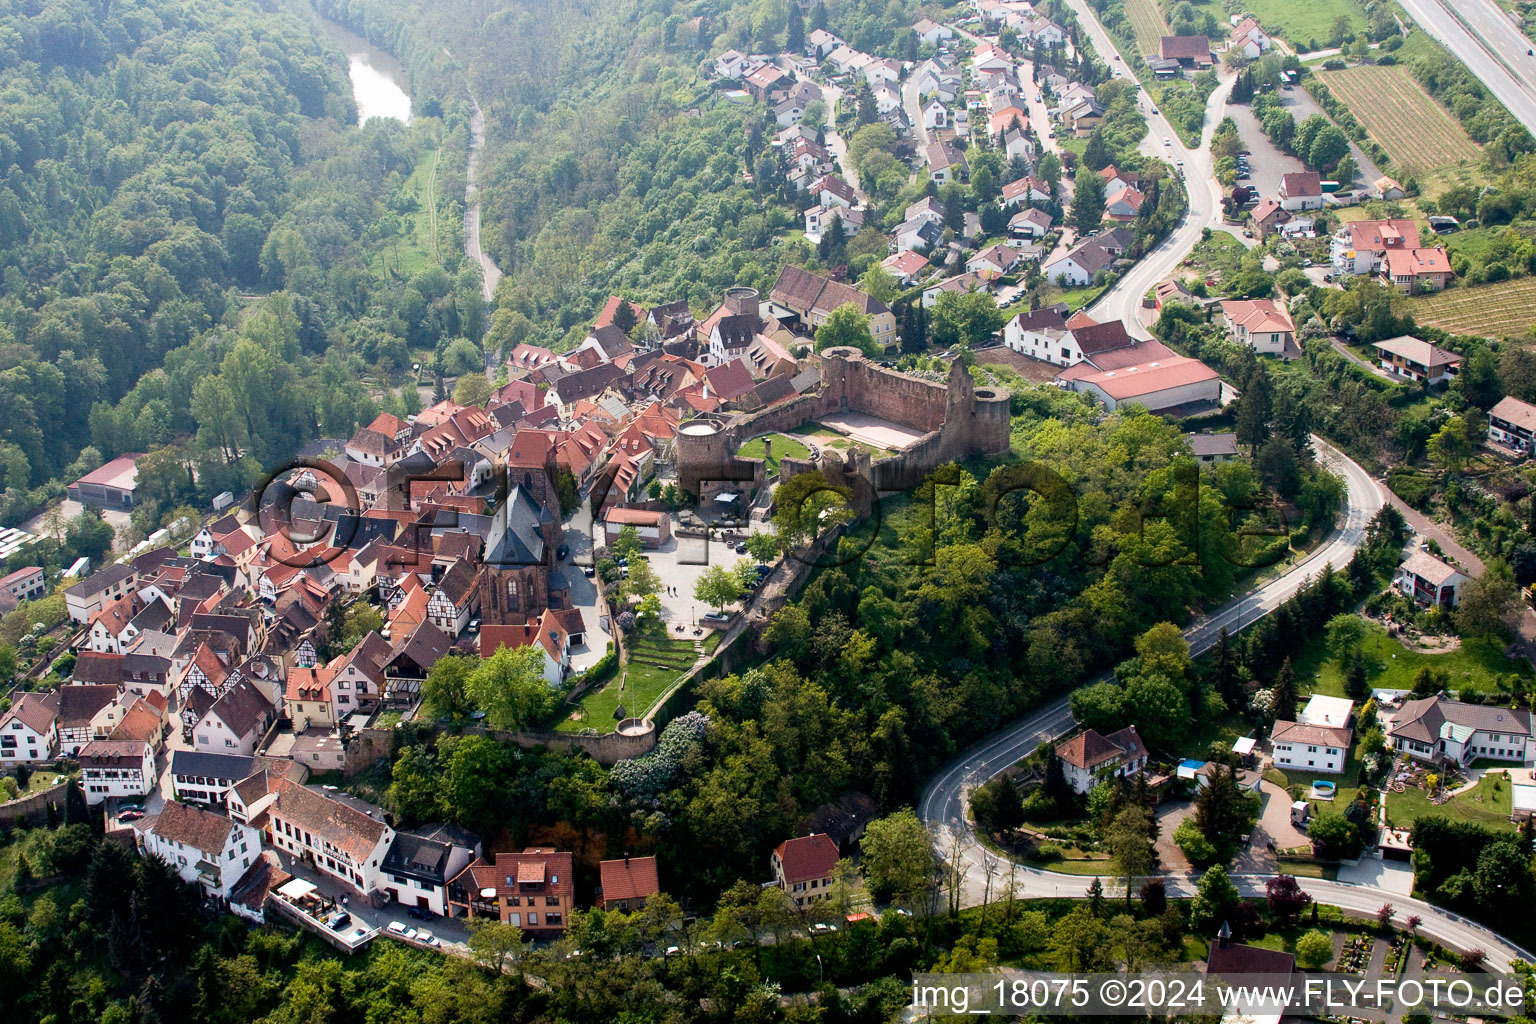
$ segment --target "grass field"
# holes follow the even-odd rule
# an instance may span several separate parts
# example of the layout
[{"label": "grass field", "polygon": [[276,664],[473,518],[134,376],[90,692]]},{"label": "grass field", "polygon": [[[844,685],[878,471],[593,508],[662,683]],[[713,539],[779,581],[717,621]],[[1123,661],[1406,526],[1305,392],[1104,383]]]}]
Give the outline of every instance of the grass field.
[{"label": "grass field", "polygon": [[1212,230],[1210,237],[1199,242],[1184,261],[1203,278],[1215,276],[1219,282],[1224,277],[1235,275],[1241,267],[1241,258],[1247,250],[1236,236],[1224,230]]},{"label": "grass field", "polygon": [[1134,33],[1139,52],[1144,55],[1159,53],[1160,37],[1172,34],[1155,0],[1125,0],[1125,11]]},{"label": "grass field", "polygon": [[1509,820],[1512,808],[1512,787],[1508,778],[1500,778],[1497,792],[1493,788],[1493,776],[1486,776],[1477,785],[1440,805],[1433,805],[1423,790],[1411,788],[1402,793],[1388,792],[1386,796],[1387,817],[1390,824],[1400,828],[1410,827],[1420,816],[1436,815],[1455,821],[1467,822],[1495,830],[1513,831],[1515,827]]},{"label": "grass field", "polygon": [[619,720],[614,711],[622,704],[626,717],[642,717],[654,707],[661,696],[684,672],[693,667],[697,657],[691,640],[676,640],[659,633],[637,633],[629,639],[630,661],[619,673],[599,690],[585,696],[571,714],[555,727],[558,732],[580,732],[590,727],[600,733],[613,732]]},{"label": "grass field", "polygon": [[[1467,641],[1457,650],[1434,655],[1410,650],[1389,636],[1380,626],[1369,624],[1362,650],[1367,668],[1368,684],[1374,688],[1411,690],[1416,673],[1425,665],[1447,672],[1449,678],[1448,687],[1453,691],[1470,688],[1485,692],[1495,692],[1493,678],[1500,673],[1518,673],[1529,680],[1532,671],[1527,663],[1506,658],[1498,645],[1482,640]],[[1342,669],[1337,659],[1328,657],[1320,636],[1301,649],[1292,660],[1300,692],[1345,696]]]},{"label": "grass field", "polygon": [[1522,335],[1536,326],[1536,278],[1528,277],[1471,288],[1455,288],[1434,295],[1410,299],[1409,309],[1418,323],[1438,327],[1456,333],[1498,338],[1505,338]]},{"label": "grass field", "polygon": [[1268,31],[1283,36],[1299,53],[1329,46],[1335,20],[1341,16],[1348,17],[1356,30],[1363,29],[1365,25],[1362,9],[1354,0],[1253,0],[1245,6]]},{"label": "grass field", "polygon": [[384,242],[379,251],[378,258],[383,266],[407,278],[431,267],[441,265],[441,260],[435,253],[436,242],[435,195],[436,177],[441,150],[431,150],[423,152],[412,173],[401,186],[401,230],[399,234]]},{"label": "grass field", "polygon": [[1318,72],[1321,79],[1350,109],[1391,158],[1391,166],[1417,177],[1463,161],[1479,161],[1482,152],[1458,122],[1423,89],[1403,65],[1365,65],[1344,70]]},{"label": "grass field", "polygon": [[770,477],[777,473],[780,459],[787,457],[803,459],[809,458],[810,450],[802,443],[794,438],[784,434],[773,434],[754,438],[741,446],[736,454],[745,458],[764,458],[767,447],[765,437],[772,440],[771,452],[766,452],[767,471]]}]

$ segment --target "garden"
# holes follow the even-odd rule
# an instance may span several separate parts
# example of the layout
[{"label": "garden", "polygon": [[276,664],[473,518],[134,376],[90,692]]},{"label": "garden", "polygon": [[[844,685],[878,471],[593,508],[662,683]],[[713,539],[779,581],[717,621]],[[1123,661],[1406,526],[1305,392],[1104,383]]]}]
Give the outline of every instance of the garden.
[{"label": "garden", "polygon": [[[583,732],[590,729],[600,733],[613,732],[621,718],[646,716],[678,678],[694,666],[698,659],[693,639],[676,639],[666,635],[664,626],[638,627],[626,640],[629,659],[616,676],[600,688],[583,696],[569,715],[555,727],[559,732]],[[712,649],[706,639],[706,650]]]},{"label": "garden", "polygon": [[1386,800],[1388,822],[1396,828],[1408,828],[1422,816],[1433,815],[1456,821],[1475,824],[1494,831],[1514,831],[1515,827],[1511,822],[1513,788],[1507,772],[1489,773],[1473,787],[1452,795],[1450,789],[1463,777],[1438,767],[1427,769],[1416,765],[1396,773],[1388,782]]}]

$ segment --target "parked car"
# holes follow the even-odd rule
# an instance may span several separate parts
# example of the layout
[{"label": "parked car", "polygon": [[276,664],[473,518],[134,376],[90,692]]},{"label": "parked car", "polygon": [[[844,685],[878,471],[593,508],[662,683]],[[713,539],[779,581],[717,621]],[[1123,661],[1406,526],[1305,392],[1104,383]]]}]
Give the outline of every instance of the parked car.
[{"label": "parked car", "polygon": [[432,946],[440,946],[442,942],[432,933],[426,929],[422,929],[417,932],[416,939],[420,942]]},{"label": "parked car", "polygon": [[349,913],[343,912],[331,918],[327,925],[332,929],[338,932],[350,925],[352,919]]},{"label": "parked car", "polygon": [[583,575],[588,578],[593,578],[595,575],[595,568],[592,566],[583,566],[582,571]]},{"label": "parked car", "polygon": [[433,919],[435,915],[424,907],[409,907],[407,913],[413,918],[420,920],[427,921]]},{"label": "parked car", "polygon": [[403,923],[398,921],[391,921],[387,926],[386,930],[392,934],[399,935],[404,935],[407,929]]},{"label": "parked car", "polygon": [[1171,138],[1165,136],[1163,143],[1165,147],[1171,147]]},{"label": "parked car", "polygon": [[569,546],[562,543],[557,550],[557,560],[564,561],[567,557],[569,553]]},{"label": "parked car", "polygon": [[745,554],[747,551],[747,545],[743,542],[738,542],[734,549],[737,554]]},{"label": "parked car", "polygon": [[712,623],[724,623],[729,621],[730,616],[722,612],[710,612],[701,617],[701,621]]},{"label": "parked car", "polygon": [[145,812],[135,807],[119,812],[118,817],[119,822],[130,822],[140,820],[145,817]]}]

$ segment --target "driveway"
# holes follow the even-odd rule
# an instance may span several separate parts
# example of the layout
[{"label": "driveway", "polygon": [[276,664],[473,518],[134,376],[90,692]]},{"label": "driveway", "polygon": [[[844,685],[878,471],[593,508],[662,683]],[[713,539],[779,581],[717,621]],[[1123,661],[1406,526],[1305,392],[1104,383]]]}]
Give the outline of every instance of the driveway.
[{"label": "driveway", "polygon": [[1405,862],[1382,860],[1365,856],[1357,865],[1344,864],[1339,867],[1337,878],[1339,882],[1380,888],[1405,897],[1412,895],[1414,876],[1411,866]]},{"label": "driveway", "polygon": [[[1232,869],[1233,873],[1254,874],[1265,874],[1277,872],[1279,867],[1275,850],[1307,845],[1309,841],[1306,835],[1290,823],[1291,798],[1283,788],[1268,781],[1260,781],[1260,795],[1263,802],[1259,818],[1251,834],[1250,843],[1240,853]],[[1268,848],[1272,841],[1275,851]]]},{"label": "driveway", "polygon": [[1173,841],[1172,834],[1184,820],[1193,816],[1195,808],[1191,801],[1177,800],[1165,800],[1156,807],[1158,831],[1155,847],[1160,861],[1160,874],[1189,874],[1193,869],[1185,854]]},{"label": "driveway", "polygon": [[1301,161],[1277,148],[1263,132],[1250,106],[1245,104],[1228,104],[1225,113],[1235,121],[1245,147],[1250,153],[1251,178],[1237,183],[1257,188],[1261,197],[1278,197],[1282,175],[1306,170]]}]

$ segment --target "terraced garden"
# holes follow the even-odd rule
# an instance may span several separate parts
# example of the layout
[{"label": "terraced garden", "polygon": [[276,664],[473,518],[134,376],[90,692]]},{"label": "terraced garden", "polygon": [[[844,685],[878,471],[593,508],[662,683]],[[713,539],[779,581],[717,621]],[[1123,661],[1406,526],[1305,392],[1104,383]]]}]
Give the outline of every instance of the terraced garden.
[{"label": "terraced garden", "polygon": [[1416,82],[1407,68],[1401,65],[1364,65],[1343,70],[1318,72],[1321,79],[1354,114],[1369,133],[1391,157],[1391,167],[1402,173],[1420,176],[1466,161],[1478,161],[1482,151],[1457,121]]},{"label": "terraced garden", "polygon": [[[558,732],[581,732],[589,728],[601,733],[612,733],[621,717],[642,717],[648,713],[677,679],[694,666],[697,658],[692,639],[675,639],[658,630],[633,633],[627,641],[630,659],[617,675],[598,690],[583,697],[571,714],[556,726]],[[624,710],[623,716],[615,714],[620,705]]]},{"label": "terraced garden", "polygon": [[1496,338],[1506,338],[1522,335],[1536,326],[1536,278],[1527,277],[1473,288],[1455,288],[1433,295],[1411,299],[1409,308],[1418,323],[1434,326],[1457,333]]}]

